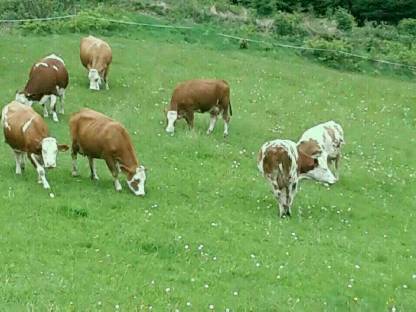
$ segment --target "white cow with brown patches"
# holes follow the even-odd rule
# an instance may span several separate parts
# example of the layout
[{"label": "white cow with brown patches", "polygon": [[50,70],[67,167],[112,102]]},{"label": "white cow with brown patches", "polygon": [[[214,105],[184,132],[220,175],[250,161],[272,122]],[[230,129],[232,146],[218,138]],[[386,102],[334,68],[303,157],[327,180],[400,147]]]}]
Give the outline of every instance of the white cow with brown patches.
[{"label": "white cow with brown patches", "polygon": [[141,196],[145,196],[145,185],[146,177],[145,168],[139,164],[134,148],[129,135],[124,126],[103,114],[90,109],[84,109],[72,115],[69,124],[72,141],[73,176],[78,176],[77,158],[77,154],[88,156],[91,172],[91,179],[98,180],[94,160],[97,159],[104,159],[114,179],[114,184],[116,191],[121,191],[122,187],[118,179],[119,172],[124,172],[127,177],[127,184],[131,191],[136,195]]},{"label": "white cow with brown patches", "polygon": [[90,90],[100,90],[100,86],[105,82],[106,89],[109,90],[108,80],[107,75],[108,77],[109,68],[112,61],[112,52],[111,48],[108,43],[100,39],[93,36],[89,36],[81,39],[80,46],[80,58],[83,65],[88,71],[88,78],[90,82]]},{"label": "white cow with brown patches", "polygon": [[50,100],[50,106],[53,120],[58,123],[58,116],[56,110],[57,97],[58,99],[59,97],[61,106],[60,113],[64,115],[64,105],[65,91],[69,82],[69,77],[63,59],[53,54],[51,54],[35,63],[31,68],[28,80],[23,91],[17,93],[15,100],[26,105],[32,106],[35,101],[40,103],[43,107],[44,113],[44,117],[48,117],[49,113],[46,103]]},{"label": "white cow with brown patches", "polygon": [[46,178],[45,168],[56,168],[57,155],[58,151],[66,151],[69,147],[66,145],[58,144],[56,139],[49,136],[47,125],[40,115],[35,112],[32,108],[16,101],[14,101],[3,108],[2,113],[1,123],[4,133],[5,141],[14,151],[16,163],[16,174],[20,175],[25,167],[24,153],[26,153],[28,157],[38,172],[38,182],[42,184],[45,189],[51,188]]},{"label": "white cow with brown patches", "polygon": [[[345,144],[343,128],[339,124],[334,121],[329,121],[317,125],[305,131],[298,142],[307,141],[311,139],[317,142],[322,150],[322,155],[318,158],[319,168],[329,169],[332,164],[333,168],[332,170],[337,180],[339,177],[339,164],[341,156],[341,147]],[[319,170],[313,170],[304,175],[305,177],[319,180]]]},{"label": "white cow with brown patches", "polygon": [[[313,140],[303,142],[297,145],[295,142],[288,140],[273,140],[275,141],[266,142],[261,148],[258,156],[257,163],[259,170],[272,186],[272,191],[278,202],[279,212],[280,217],[291,216],[291,207],[298,188],[298,182],[301,176],[318,167],[318,158],[322,152],[320,146]],[[331,176],[328,174],[323,177],[330,180]]]}]

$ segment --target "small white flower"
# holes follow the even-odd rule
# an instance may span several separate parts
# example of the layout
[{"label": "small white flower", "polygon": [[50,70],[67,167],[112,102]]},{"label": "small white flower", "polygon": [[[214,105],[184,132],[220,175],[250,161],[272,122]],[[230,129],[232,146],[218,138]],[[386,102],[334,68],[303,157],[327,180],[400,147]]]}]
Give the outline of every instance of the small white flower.
[{"label": "small white flower", "polygon": [[215,261],[217,260],[217,257],[215,255],[212,259]]},{"label": "small white flower", "polygon": [[257,262],[256,265],[256,267],[260,267],[260,263]]},{"label": "small white flower", "polygon": [[198,247],[198,250],[202,250],[204,247],[201,243]]},{"label": "small white flower", "polygon": [[118,310],[120,307],[117,303],[115,306],[115,310],[116,308]]},{"label": "small white flower", "polygon": [[360,269],[360,267],[357,263],[355,266],[356,269]]},{"label": "small white flower", "polygon": [[208,289],[206,288],[209,288],[209,286],[210,285],[206,284],[205,283],[204,288]]},{"label": "small white flower", "polygon": [[97,305],[102,305],[102,302],[100,301],[98,301]]},{"label": "small white flower", "polygon": [[210,310],[213,310],[214,309],[214,305],[212,304],[210,304],[209,307]]},{"label": "small white flower", "polygon": [[407,289],[409,287],[405,284],[404,283],[403,288]]},{"label": "small white flower", "polygon": [[167,293],[171,291],[171,289],[169,287],[164,290],[167,292]]},{"label": "small white flower", "polygon": [[416,279],[416,274],[413,274],[412,277],[414,279]]},{"label": "small white flower", "polygon": [[188,250],[189,249],[189,245],[185,245],[184,248]]},{"label": "small white flower", "polygon": [[192,303],[188,302],[187,301],[186,306],[190,307],[192,305],[190,304]]},{"label": "small white flower", "polygon": [[348,284],[348,288],[352,288],[352,285],[350,284]]},{"label": "small white flower", "polygon": [[256,256],[253,254],[250,255],[253,260]]},{"label": "small white flower", "polygon": [[231,311],[228,307],[227,309],[226,307],[225,312],[231,312]]},{"label": "small white flower", "polygon": [[238,296],[238,292],[236,291],[234,291],[233,294],[234,296]]}]

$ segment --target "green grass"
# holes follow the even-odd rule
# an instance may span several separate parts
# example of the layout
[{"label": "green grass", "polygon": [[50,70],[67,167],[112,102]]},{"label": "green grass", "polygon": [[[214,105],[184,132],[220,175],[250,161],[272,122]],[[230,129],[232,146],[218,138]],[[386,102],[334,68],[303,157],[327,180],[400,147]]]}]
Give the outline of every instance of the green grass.
[{"label": "green grass", "polygon": [[[97,93],[89,91],[86,74],[80,63],[78,50],[80,35],[28,36],[1,35],[0,40],[0,97],[2,105],[11,101],[16,90],[24,86],[30,66],[39,58],[53,51],[63,56],[71,76],[66,101],[66,114],[57,125],[47,119],[51,133],[63,143],[70,143],[67,123],[70,114],[86,106],[102,112],[122,122],[129,129],[139,159],[149,169],[145,198],[135,198],[123,180],[123,193],[115,193],[110,175],[102,160],[98,162],[99,182],[90,181],[87,159],[79,158],[81,177],[72,178],[70,153],[60,154],[57,169],[48,172],[47,177],[56,195],[52,200],[36,181],[36,171],[29,165],[23,176],[16,176],[12,152],[6,144],[0,143],[0,310],[115,311],[148,310],[151,305],[154,311],[207,311],[212,303],[216,311],[252,311],[385,311],[395,305],[400,311],[412,311],[416,305],[416,238],[412,224],[415,220],[415,99],[414,82],[390,78],[379,78],[330,70],[299,58],[257,51],[239,51],[232,46],[218,50],[212,45],[187,44],[172,35],[171,41],[150,36],[136,40],[113,36],[107,38],[113,48],[114,60],[110,75],[110,90]],[[344,126],[346,142],[340,182],[329,189],[309,181],[303,182],[294,203],[292,219],[278,219],[276,204],[266,180],[260,176],[256,167],[256,152],[265,141],[277,138],[297,139],[305,129],[332,118]],[[163,109],[175,85],[182,80],[200,77],[216,77],[228,80],[231,86],[233,111],[229,139],[222,138],[223,122],[219,121],[213,135],[205,136],[209,115],[197,115],[195,132],[189,132],[182,120],[174,137],[165,135]]]}]

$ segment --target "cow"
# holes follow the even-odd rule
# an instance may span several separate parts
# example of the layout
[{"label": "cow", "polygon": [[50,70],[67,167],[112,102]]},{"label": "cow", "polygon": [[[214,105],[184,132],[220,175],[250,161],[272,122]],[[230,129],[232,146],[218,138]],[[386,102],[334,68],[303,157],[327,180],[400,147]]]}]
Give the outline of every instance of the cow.
[{"label": "cow", "polygon": [[145,196],[145,190],[144,188],[146,177],[145,169],[138,161],[129,135],[124,126],[101,113],[90,109],[84,109],[72,115],[69,122],[70,132],[72,140],[72,176],[78,176],[77,159],[77,153],[88,157],[92,180],[99,180],[95,166],[95,159],[104,159],[113,177],[116,191],[121,191],[122,187],[117,177],[121,171],[126,174],[128,186],[133,193],[138,196]]},{"label": "cow", "polygon": [[60,113],[64,115],[64,105],[65,91],[69,82],[69,76],[63,60],[54,54],[51,54],[40,60],[32,66],[29,74],[29,78],[23,91],[17,92],[16,95],[15,100],[23,104],[31,106],[35,100],[43,106],[43,111],[44,117],[48,117],[49,113],[46,104],[49,100],[53,119],[56,123],[59,121],[56,109],[57,98],[60,98]]},{"label": "cow", "polygon": [[2,110],[1,124],[4,132],[5,142],[14,150],[16,165],[16,174],[20,175],[25,168],[25,153],[36,169],[38,174],[38,182],[42,184],[45,189],[51,189],[46,177],[45,168],[56,168],[57,156],[58,151],[65,151],[69,149],[69,146],[65,144],[58,144],[56,139],[50,136],[47,125],[41,116],[37,113],[29,106],[20,103],[16,101],[13,101],[6,105]]},{"label": "cow", "polygon": [[[329,121],[317,125],[305,131],[298,142],[307,141],[311,139],[315,140],[320,146],[322,150],[322,153],[318,160],[320,168],[331,168],[334,175],[337,180],[339,179],[339,164],[341,156],[341,147],[345,144],[343,128],[339,124],[334,121]],[[307,173],[304,177],[316,179],[317,174],[319,177],[319,172],[314,170]]]},{"label": "cow", "polygon": [[80,46],[80,58],[83,65],[88,71],[88,78],[90,82],[90,90],[100,90],[100,87],[104,82],[107,90],[109,89],[107,75],[108,77],[109,68],[112,61],[112,52],[111,48],[108,43],[100,39],[93,36],[89,36],[81,39]]},{"label": "cow", "polygon": [[228,135],[229,122],[232,115],[232,110],[230,100],[230,88],[227,82],[223,80],[217,80],[209,79],[205,80],[199,79],[186,81],[176,86],[173,92],[170,103],[165,110],[167,114],[167,123],[166,132],[173,134],[175,124],[177,119],[184,118],[191,130],[194,126],[194,112],[201,112],[199,113],[209,112],[211,116],[207,134],[211,134],[215,126],[217,120],[217,116],[221,114],[224,121],[224,136]]},{"label": "cow", "polygon": [[[291,207],[295,196],[298,190],[298,183],[301,176],[318,167],[318,159],[322,152],[321,148],[314,140],[304,141],[298,145],[294,142],[290,140],[283,140],[277,139],[263,144],[258,154],[257,163],[258,169],[269,182],[272,187],[272,191],[278,203],[279,215],[281,217],[291,216]],[[327,174],[320,177],[321,179],[331,181],[331,175]]]}]

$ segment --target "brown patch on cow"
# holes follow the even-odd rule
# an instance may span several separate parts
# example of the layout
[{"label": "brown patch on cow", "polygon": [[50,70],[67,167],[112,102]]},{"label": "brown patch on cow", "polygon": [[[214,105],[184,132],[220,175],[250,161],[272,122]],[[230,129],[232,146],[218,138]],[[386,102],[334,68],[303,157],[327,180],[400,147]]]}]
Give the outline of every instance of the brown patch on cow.
[{"label": "brown patch on cow", "polygon": [[317,156],[318,158],[322,152],[322,151],[317,141],[309,138],[309,141],[303,141],[298,144],[298,152],[299,156],[298,161],[298,171],[302,174],[314,169],[318,166]]},{"label": "brown patch on cow", "polygon": [[[23,91],[24,95],[31,100],[38,101],[45,95],[59,95],[56,87],[64,89],[68,86],[69,80],[69,76],[64,64],[58,60],[51,58],[44,58],[35,63],[32,67],[29,74],[29,78]],[[40,63],[43,63],[49,66],[42,66],[44,65],[36,66]],[[55,66],[57,70],[54,69]]]},{"label": "brown patch on cow", "polygon": [[[279,189],[283,188],[288,184],[290,176],[290,170],[292,162],[291,158],[289,157],[288,153],[284,148],[280,147],[270,147],[265,151],[265,155],[263,159],[263,171],[266,176],[272,176],[274,171],[278,171],[277,178],[277,184]],[[276,189],[274,185],[275,190]]]},{"label": "brown patch on cow", "polygon": [[336,139],[336,138],[334,129],[333,129],[329,127],[324,127],[328,134],[331,138],[334,143]]}]

